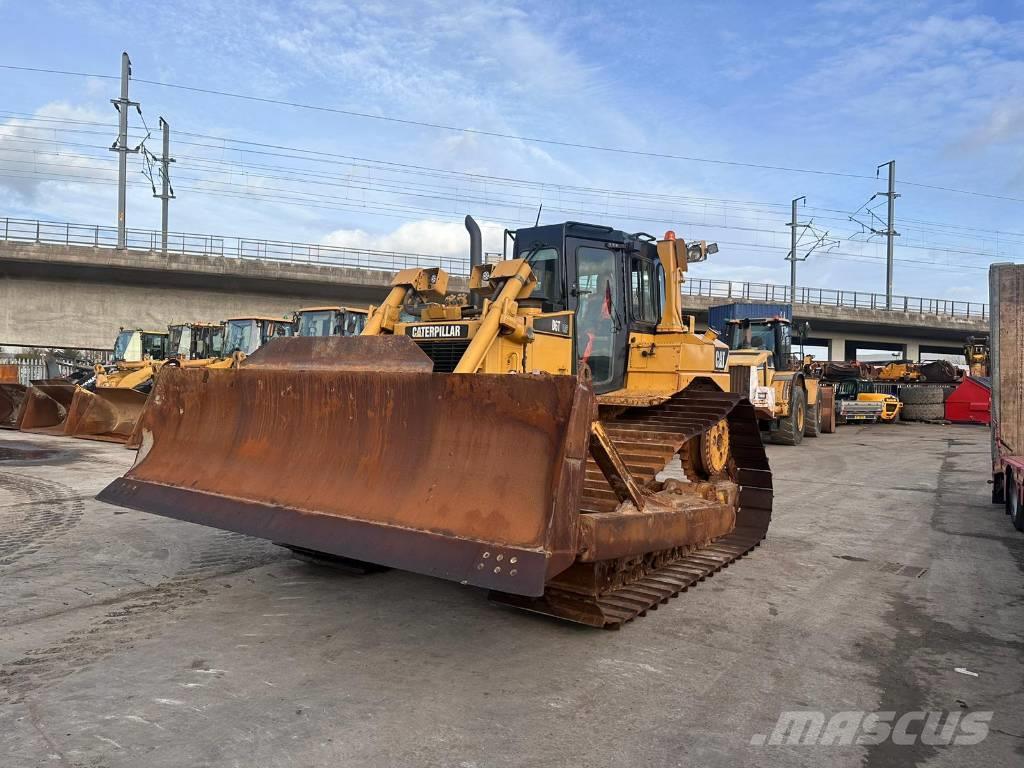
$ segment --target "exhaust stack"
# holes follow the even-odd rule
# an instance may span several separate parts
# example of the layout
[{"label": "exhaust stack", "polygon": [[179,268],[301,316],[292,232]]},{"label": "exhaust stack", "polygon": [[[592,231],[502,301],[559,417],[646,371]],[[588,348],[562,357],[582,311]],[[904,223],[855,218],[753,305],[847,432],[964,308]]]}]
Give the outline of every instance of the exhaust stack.
[{"label": "exhaust stack", "polygon": [[[472,274],[473,268],[483,263],[482,238],[480,227],[471,215],[465,216],[465,226],[469,234],[470,240],[470,277]],[[472,306],[478,309],[482,308],[482,298],[474,292],[471,296],[471,302]]]}]

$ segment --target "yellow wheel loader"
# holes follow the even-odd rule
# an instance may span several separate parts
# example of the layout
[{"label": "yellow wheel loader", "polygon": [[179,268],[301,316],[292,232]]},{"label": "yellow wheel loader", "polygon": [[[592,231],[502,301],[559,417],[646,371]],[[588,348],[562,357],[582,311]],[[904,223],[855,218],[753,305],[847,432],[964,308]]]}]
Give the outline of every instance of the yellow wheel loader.
[{"label": "yellow wheel loader", "polygon": [[306,337],[353,336],[360,335],[366,323],[368,312],[364,309],[340,306],[324,306],[304,308],[297,311],[294,318],[295,335]]},{"label": "yellow wheel loader", "polygon": [[226,358],[237,358],[240,354],[242,359],[250,355],[273,338],[290,336],[294,334],[294,322],[279,317],[252,316],[226,319],[222,356]]},{"label": "yellow wheel loader", "polygon": [[[614,628],[651,610],[744,555],[764,538],[771,516],[772,482],[754,410],[748,400],[729,391],[728,348],[712,334],[695,334],[693,318],[680,315],[680,289],[688,262],[704,260],[708,247],[667,236],[663,240],[575,222],[513,231],[513,258],[482,264],[479,230],[467,216],[471,237],[471,302],[446,298],[447,275],[440,269],[406,269],[396,275],[386,301],[372,312],[360,337],[274,339],[234,370],[204,372],[202,377],[171,369],[162,370],[142,428],[142,445],[133,469],[98,494],[105,502],[274,540],[291,548],[395,567],[489,589],[494,600],[588,625]],[[677,455],[684,470],[674,479],[662,473]]]},{"label": "yellow wheel loader", "polygon": [[808,372],[802,364],[798,365],[793,359],[790,321],[782,317],[729,320],[726,335],[730,352],[730,365],[739,365],[750,369],[749,385],[744,389],[733,388],[748,395],[755,408],[763,430],[775,442],[787,445],[799,445],[805,437],[817,437],[822,431],[822,404],[819,394],[819,379]]},{"label": "yellow wheel loader", "polygon": [[80,438],[122,443],[128,440],[139,418],[151,388],[154,375],[167,361],[171,332],[177,330],[176,344],[181,338],[180,326],[172,326],[169,331],[146,331],[139,329],[122,329],[116,339],[112,366],[97,364],[92,389],[82,386],[74,388],[63,427],[63,434]]}]

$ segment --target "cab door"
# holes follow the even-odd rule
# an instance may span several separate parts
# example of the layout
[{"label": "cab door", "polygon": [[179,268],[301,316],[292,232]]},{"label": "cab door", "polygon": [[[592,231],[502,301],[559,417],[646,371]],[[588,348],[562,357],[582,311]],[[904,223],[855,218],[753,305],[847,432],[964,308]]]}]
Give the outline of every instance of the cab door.
[{"label": "cab door", "polygon": [[605,242],[567,238],[565,249],[568,271],[573,280],[569,293],[569,309],[575,313],[575,363],[589,365],[595,392],[602,393],[620,389],[624,384],[628,343],[628,324],[626,312],[622,250],[608,248]]}]

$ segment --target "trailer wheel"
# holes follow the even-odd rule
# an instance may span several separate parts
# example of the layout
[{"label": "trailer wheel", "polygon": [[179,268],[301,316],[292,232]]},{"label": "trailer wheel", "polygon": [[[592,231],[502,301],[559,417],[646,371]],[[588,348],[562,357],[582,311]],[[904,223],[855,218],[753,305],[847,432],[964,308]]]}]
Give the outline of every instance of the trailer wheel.
[{"label": "trailer wheel", "polygon": [[992,486],[992,503],[995,504],[1005,505],[1006,501],[1005,492],[1005,475],[1001,473],[993,473]]},{"label": "trailer wheel", "polygon": [[775,442],[786,445],[797,445],[801,443],[804,436],[806,409],[806,398],[803,388],[794,387],[791,396],[789,414],[779,420],[779,428],[774,434]]},{"label": "trailer wheel", "polygon": [[1024,505],[1022,505],[1020,497],[1021,491],[1017,486],[1014,478],[1012,472],[1007,472],[1006,497],[1006,509],[1015,528],[1019,531],[1024,532]]}]

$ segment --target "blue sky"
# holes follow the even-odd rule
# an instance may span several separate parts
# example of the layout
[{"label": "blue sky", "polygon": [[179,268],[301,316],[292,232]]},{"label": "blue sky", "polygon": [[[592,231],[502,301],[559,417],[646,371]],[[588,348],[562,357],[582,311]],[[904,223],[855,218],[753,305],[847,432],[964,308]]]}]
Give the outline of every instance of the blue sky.
[{"label": "blue sky", "polygon": [[[122,48],[130,53],[136,78],[521,136],[663,154],[873,176],[877,164],[896,159],[898,184],[896,293],[984,300],[986,263],[1024,258],[1024,2],[695,2],[611,4],[596,2],[242,2],[142,4],[116,2],[33,3],[0,0],[5,29],[0,63],[116,76]],[[789,200],[806,194],[802,216],[840,241],[830,253],[816,252],[800,268],[801,285],[883,290],[884,244],[862,237],[849,217],[886,181],[623,154],[479,135],[213,96],[136,82],[131,89],[155,135],[158,116],[166,116],[175,132],[171,229],[459,255],[467,248],[460,217],[470,212],[485,223],[486,248],[499,249],[502,229],[531,223],[541,202],[543,221],[586,220],[657,234],[670,227],[684,236],[719,240],[722,251],[691,276],[787,283]],[[113,225],[115,219],[114,154],[106,151],[116,134],[115,81],[0,70],[0,215]],[[136,158],[131,158],[128,222],[133,227],[158,228],[160,213]],[[939,191],[921,184],[984,192],[992,197]],[[276,145],[281,149],[236,144],[240,140]],[[133,115],[133,136],[143,124]]]}]

